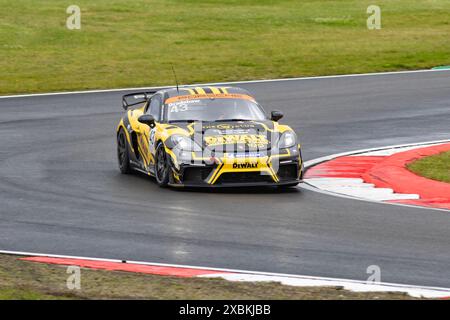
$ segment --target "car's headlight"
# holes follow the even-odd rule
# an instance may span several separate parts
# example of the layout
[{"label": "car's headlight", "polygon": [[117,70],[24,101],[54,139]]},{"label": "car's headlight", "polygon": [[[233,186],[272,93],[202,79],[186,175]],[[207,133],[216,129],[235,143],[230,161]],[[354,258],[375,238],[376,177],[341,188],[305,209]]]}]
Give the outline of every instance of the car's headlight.
[{"label": "car's headlight", "polygon": [[190,138],[186,136],[180,135],[174,135],[170,137],[173,147],[173,148],[177,148],[184,151],[201,151],[201,147]]},{"label": "car's headlight", "polygon": [[280,149],[293,147],[294,146],[297,144],[297,139],[296,134],[292,131],[285,131],[281,136],[278,142],[278,146]]}]

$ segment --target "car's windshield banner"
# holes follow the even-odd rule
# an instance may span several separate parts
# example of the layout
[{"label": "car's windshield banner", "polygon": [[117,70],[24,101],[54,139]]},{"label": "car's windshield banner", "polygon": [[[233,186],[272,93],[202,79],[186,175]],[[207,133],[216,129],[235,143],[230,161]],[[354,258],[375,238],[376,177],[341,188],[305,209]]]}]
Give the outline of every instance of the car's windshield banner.
[{"label": "car's windshield banner", "polygon": [[182,101],[187,101],[197,99],[242,99],[251,101],[255,102],[254,98],[248,95],[242,94],[233,94],[227,93],[229,94],[205,94],[189,95],[185,95],[173,97],[169,98],[165,100],[165,103],[168,104],[174,103]]}]

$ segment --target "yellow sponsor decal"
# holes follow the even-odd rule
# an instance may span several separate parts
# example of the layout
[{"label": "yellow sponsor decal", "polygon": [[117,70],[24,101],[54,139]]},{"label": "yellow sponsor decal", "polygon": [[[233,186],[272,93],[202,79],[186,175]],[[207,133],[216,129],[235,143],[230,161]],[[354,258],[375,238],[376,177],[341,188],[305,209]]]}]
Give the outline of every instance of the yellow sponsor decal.
[{"label": "yellow sponsor decal", "polygon": [[239,159],[241,160],[223,158],[220,165],[213,172],[208,179],[208,184],[214,184],[219,179],[222,174],[232,172],[259,172],[270,176],[274,182],[278,182],[278,179],[270,164],[269,157],[266,156],[261,158]]},{"label": "yellow sponsor decal", "polygon": [[259,163],[257,162],[236,162],[232,164],[233,169],[253,169],[258,168]]},{"label": "yellow sponsor decal", "polygon": [[228,144],[246,144],[250,147],[259,147],[266,146],[269,142],[264,135],[239,135],[227,135],[207,136],[204,138],[205,142],[208,146],[212,146]]}]

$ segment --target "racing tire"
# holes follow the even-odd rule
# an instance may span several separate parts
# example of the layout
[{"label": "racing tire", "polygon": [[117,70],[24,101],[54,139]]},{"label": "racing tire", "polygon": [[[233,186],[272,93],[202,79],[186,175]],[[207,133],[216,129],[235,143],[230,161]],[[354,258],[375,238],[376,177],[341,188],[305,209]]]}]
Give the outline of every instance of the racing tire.
[{"label": "racing tire", "polygon": [[155,155],[155,177],[156,181],[160,187],[165,187],[168,185],[170,176],[170,171],[171,169],[169,163],[169,159],[167,154],[165,151],[164,145],[163,143],[159,143],[156,150]]},{"label": "racing tire", "polygon": [[125,133],[123,129],[120,129],[120,130],[117,136],[117,151],[119,168],[121,173],[124,174],[128,174],[132,172],[129,155],[127,141]]}]

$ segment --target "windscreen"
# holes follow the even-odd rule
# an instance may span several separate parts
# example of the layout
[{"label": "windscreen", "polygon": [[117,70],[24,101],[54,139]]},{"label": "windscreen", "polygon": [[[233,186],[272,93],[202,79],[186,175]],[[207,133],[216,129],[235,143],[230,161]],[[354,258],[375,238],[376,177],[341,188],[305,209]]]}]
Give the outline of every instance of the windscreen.
[{"label": "windscreen", "polygon": [[263,111],[255,101],[249,99],[233,98],[221,98],[207,97],[209,98],[179,99],[176,101],[166,103],[167,119],[169,122],[184,121],[204,121],[249,120],[264,120],[266,117]]}]

